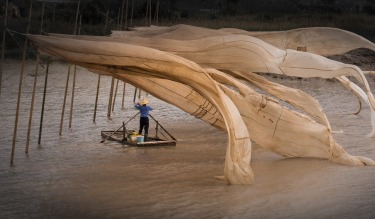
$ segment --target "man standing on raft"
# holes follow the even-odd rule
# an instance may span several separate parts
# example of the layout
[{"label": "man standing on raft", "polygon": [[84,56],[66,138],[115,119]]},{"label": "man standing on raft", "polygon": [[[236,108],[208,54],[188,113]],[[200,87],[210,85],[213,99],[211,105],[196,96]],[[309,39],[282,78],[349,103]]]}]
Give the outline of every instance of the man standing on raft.
[{"label": "man standing on raft", "polygon": [[146,105],[150,102],[146,99],[145,99],[143,100],[142,100],[133,106],[139,110],[141,115],[140,118],[140,123],[139,134],[142,134],[142,130],[144,129],[144,140],[147,141],[148,132],[149,126],[149,120],[148,115],[149,117],[149,111],[151,111],[154,109],[151,107]]}]

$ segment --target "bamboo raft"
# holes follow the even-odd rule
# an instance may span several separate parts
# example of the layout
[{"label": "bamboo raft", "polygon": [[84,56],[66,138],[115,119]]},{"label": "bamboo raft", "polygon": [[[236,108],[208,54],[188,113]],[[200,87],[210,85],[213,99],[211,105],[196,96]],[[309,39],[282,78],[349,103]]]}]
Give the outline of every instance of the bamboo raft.
[{"label": "bamboo raft", "polygon": [[[177,141],[155,118],[150,115],[151,119],[155,122],[156,126],[155,129],[156,131],[153,136],[149,134],[146,141],[137,141],[134,135],[131,137],[134,132],[134,130],[126,128],[126,125],[140,113],[135,114],[130,120],[125,123],[123,122],[122,126],[116,131],[112,130],[102,130],[101,135],[104,140],[102,142],[106,140],[115,141],[125,145],[132,146],[140,147],[155,146],[175,146]],[[164,137],[159,137],[161,135]]]},{"label": "bamboo raft", "polygon": [[131,141],[131,139],[126,137],[124,139],[123,131],[115,133],[115,131],[107,131],[103,130],[102,132],[101,130],[101,135],[103,138],[107,138],[112,141],[116,141],[125,145],[132,146],[140,147],[155,146],[175,146],[176,144],[176,140],[168,140],[157,137],[148,137],[147,141],[139,142],[135,141]]}]

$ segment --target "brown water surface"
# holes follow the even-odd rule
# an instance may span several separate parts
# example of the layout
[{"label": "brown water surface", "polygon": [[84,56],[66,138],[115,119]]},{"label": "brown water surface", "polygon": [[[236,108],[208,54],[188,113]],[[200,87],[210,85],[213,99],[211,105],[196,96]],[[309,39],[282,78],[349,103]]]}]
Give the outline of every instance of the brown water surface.
[{"label": "brown water surface", "polygon": [[[56,62],[50,65],[42,137],[42,143],[38,146],[38,137],[45,69],[40,69],[33,116],[29,154],[25,154],[25,148],[35,64],[29,61],[26,67],[21,102],[14,164],[10,166],[10,160],[19,80],[20,62],[7,61],[4,68],[0,106],[0,218],[303,218],[375,218],[375,167],[356,167],[341,165],[318,159],[285,159],[254,144],[251,165],[255,174],[255,183],[249,186],[229,186],[213,177],[223,174],[224,159],[227,141],[227,135],[176,108],[149,95],[147,96],[155,110],[151,113],[179,140],[176,147],[137,148],[124,146],[108,141],[101,143],[100,131],[105,128],[115,129],[137,112],[132,106],[134,87],[126,85],[125,109],[121,109],[123,83],[119,82],[119,89],[114,112],[110,120],[106,117],[111,78],[102,76],[96,124],[92,122],[93,118],[97,80],[98,76],[78,67],[73,113],[72,129],[68,128],[71,98],[71,84],[69,89],[64,121],[63,136],[59,136],[60,121],[68,66]],[[344,132],[333,136],[350,154],[364,156],[375,159],[375,139],[365,137],[371,130],[369,110],[366,105],[359,115],[352,115],[358,108],[357,100],[336,81],[317,79],[302,80],[266,77],[277,82],[305,90],[321,102],[334,130],[340,130]],[[370,78],[370,85],[374,88],[374,80]]]}]

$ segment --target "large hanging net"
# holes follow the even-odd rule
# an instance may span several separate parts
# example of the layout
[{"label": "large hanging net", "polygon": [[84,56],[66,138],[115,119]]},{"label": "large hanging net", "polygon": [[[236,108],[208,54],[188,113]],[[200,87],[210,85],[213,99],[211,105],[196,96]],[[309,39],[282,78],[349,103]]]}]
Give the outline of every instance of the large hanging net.
[{"label": "large hanging net", "polygon": [[[267,80],[258,73],[269,73],[300,77],[336,78],[370,105],[373,115],[375,102],[364,73],[357,66],[346,64],[328,59],[321,55],[337,54],[357,48],[369,48],[374,50],[375,46],[369,41],[353,33],[331,28],[310,28],[279,32],[251,32],[235,29],[215,30],[183,25],[168,27],[135,28],[131,31],[114,31],[111,36],[82,36],[51,34],[47,36],[32,35],[28,36],[39,52],[52,56],[60,57],[68,62],[84,67],[95,73],[113,76],[142,89],[158,98],[167,102],[228,133],[228,142],[224,172],[224,178],[228,184],[252,184],[254,177],[250,164],[251,156],[251,141],[284,157],[310,157],[327,159],[333,162],[350,165],[375,165],[374,161],[368,158],[350,155],[333,139],[330,124],[318,101],[303,91],[291,88]],[[287,102],[300,111],[285,108],[276,98]],[[363,89],[349,80],[348,75],[362,84]],[[247,83],[269,94],[260,94]]]}]

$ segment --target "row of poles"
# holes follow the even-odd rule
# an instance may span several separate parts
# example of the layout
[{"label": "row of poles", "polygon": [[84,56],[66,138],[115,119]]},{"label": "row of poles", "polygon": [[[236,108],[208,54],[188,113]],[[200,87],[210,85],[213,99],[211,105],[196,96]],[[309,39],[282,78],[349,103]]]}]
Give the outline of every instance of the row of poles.
[{"label": "row of poles", "polygon": [[[25,36],[22,58],[19,83],[15,121],[12,146],[10,164],[14,163],[15,148],[18,126],[18,122],[20,106],[25,63],[28,39]],[[36,63],[31,104],[29,114],[29,120],[26,143],[25,153],[28,154],[30,142],[30,135],[34,104],[37,78],[38,78],[39,65],[41,64],[40,55],[38,52],[36,55]],[[1,94],[1,90],[4,55],[7,26],[8,8],[9,2],[6,0],[5,4],[4,27],[2,39],[2,48],[0,66],[0,96]],[[47,59],[47,63],[45,77],[43,95],[39,133],[38,144],[41,144],[41,136],[43,123],[45,100],[49,69],[50,59]],[[112,77],[107,115],[109,118],[114,110],[115,102],[118,88],[119,80],[117,79],[115,91],[114,93],[114,88],[115,78]],[[71,69],[72,67],[69,63],[68,68],[67,77],[65,89],[63,106],[61,115],[59,135],[61,136],[62,132],[65,110],[67,96]],[[118,29],[122,30],[123,24],[123,18],[125,2],[126,2],[126,10],[124,26],[125,28],[127,27],[128,7],[128,0],[123,0],[121,12],[119,11],[118,21],[117,26]],[[69,127],[71,129],[74,97],[77,67],[75,64],[73,70],[73,81],[71,97]],[[81,27],[82,15],[79,16],[79,13],[81,0],[78,0],[76,14],[74,30],[74,35],[80,35]],[[93,121],[94,123],[96,119],[97,106],[99,95],[99,90],[101,77],[99,74],[98,78]],[[33,0],[31,0],[29,7],[28,21],[25,34],[29,34],[30,30],[31,17],[32,13]],[[43,0],[41,18],[41,23],[39,31],[39,35],[43,33],[44,16],[46,0]],[[146,17],[148,13],[150,17],[150,26],[151,24],[151,0],[148,1]],[[122,108],[124,108],[125,90],[126,84],[124,81],[122,101]],[[132,0],[132,4],[130,25],[132,25],[134,5],[134,0]],[[108,20],[109,10],[107,10],[105,28],[106,30]],[[135,102],[137,93],[137,88],[135,87],[134,97],[133,102]],[[156,11],[158,11],[159,4],[159,0],[157,1]],[[141,98],[141,89],[138,93],[138,98]],[[157,22],[157,15],[156,17],[156,24]]]},{"label": "row of poles", "polygon": [[[9,0],[5,0],[3,28],[2,43],[1,57],[0,64],[0,96],[2,91],[2,84],[3,64],[5,49],[5,44],[7,29],[8,12],[9,4]],[[129,0],[123,0],[121,9],[119,8],[117,23],[117,30],[122,30],[127,29],[128,19],[129,4]],[[152,0],[147,0],[145,23],[147,25],[152,25]],[[154,18],[154,22],[156,26],[158,25],[159,5],[159,0],[157,0],[155,8]],[[130,20],[129,26],[133,26],[134,4],[134,0],[132,0]],[[46,1],[43,1],[42,10],[41,22],[40,31],[44,30],[43,29],[44,10]],[[106,32],[108,26],[109,12],[109,8],[106,13],[104,32]],[[77,28],[76,28],[78,16],[77,14],[76,18],[76,24],[74,30],[74,35],[76,34]],[[78,0],[77,8],[79,10],[80,0]],[[29,16],[30,18],[28,22],[29,24],[31,21],[31,16]],[[31,5],[29,15],[31,15],[31,10]],[[53,15],[52,24],[54,21],[54,17]],[[77,9],[77,13],[80,11]],[[125,17],[123,16],[125,11]],[[54,9],[55,12],[56,5]],[[32,3],[29,4],[32,5]]]}]

